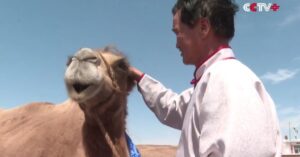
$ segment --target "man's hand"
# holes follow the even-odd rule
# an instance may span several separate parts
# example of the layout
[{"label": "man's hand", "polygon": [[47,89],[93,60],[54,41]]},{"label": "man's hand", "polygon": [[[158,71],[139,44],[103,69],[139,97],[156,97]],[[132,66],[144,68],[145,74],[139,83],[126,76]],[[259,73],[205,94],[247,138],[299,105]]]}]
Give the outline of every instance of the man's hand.
[{"label": "man's hand", "polygon": [[138,83],[143,76],[145,74],[138,69],[134,67],[129,67],[129,70],[133,78],[134,78]]}]

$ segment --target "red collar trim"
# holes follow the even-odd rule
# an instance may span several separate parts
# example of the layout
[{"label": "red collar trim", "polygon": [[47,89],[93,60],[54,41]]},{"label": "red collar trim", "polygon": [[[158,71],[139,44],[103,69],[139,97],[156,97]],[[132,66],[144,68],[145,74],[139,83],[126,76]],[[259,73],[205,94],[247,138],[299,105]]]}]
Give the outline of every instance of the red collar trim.
[{"label": "red collar trim", "polygon": [[196,66],[194,73],[194,78],[196,78],[196,72],[198,68],[202,66],[205,62],[217,53],[222,49],[227,48],[232,48],[227,44],[223,44],[225,45],[221,45],[215,50],[210,54],[209,54],[205,60],[201,62],[199,62]]},{"label": "red collar trim", "polygon": [[209,59],[217,53],[222,49],[227,48],[232,48],[227,44],[223,44],[225,45],[221,45],[210,54],[208,55],[206,59],[201,62],[200,61],[197,65],[196,63],[196,70],[202,65]]},{"label": "red collar trim", "polygon": [[[194,85],[195,87],[196,85],[200,79],[201,78],[197,79],[196,77],[196,73],[199,67],[200,67],[209,59],[221,50],[225,48],[232,48],[227,44],[223,44],[225,45],[220,45],[217,49],[213,51],[214,52],[210,54],[203,62],[199,62],[199,64],[197,64],[194,72],[194,78],[190,83]],[[235,59],[235,57],[229,57],[227,58],[222,59],[224,60],[231,59]]]}]

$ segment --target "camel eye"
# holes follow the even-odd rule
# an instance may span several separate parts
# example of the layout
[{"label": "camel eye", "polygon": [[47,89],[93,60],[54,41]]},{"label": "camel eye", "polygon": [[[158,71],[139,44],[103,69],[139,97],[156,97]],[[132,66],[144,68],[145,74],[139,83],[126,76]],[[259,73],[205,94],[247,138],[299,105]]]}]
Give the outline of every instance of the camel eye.
[{"label": "camel eye", "polygon": [[115,63],[118,69],[123,71],[127,71],[128,69],[128,63],[124,60],[122,59],[120,60]]}]

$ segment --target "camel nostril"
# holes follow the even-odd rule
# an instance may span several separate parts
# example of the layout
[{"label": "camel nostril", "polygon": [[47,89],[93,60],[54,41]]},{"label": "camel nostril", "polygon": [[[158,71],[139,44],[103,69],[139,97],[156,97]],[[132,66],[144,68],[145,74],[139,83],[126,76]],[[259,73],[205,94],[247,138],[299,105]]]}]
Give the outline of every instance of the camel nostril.
[{"label": "camel nostril", "polygon": [[82,84],[78,83],[74,83],[76,84],[73,84],[73,87],[77,93],[80,93],[89,87],[89,85]]}]

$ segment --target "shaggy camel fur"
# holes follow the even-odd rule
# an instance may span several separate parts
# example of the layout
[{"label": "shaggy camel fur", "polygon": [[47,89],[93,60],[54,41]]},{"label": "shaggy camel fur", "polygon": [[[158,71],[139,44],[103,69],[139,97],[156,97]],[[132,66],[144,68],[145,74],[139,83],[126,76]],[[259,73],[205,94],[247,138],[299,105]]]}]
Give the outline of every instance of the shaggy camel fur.
[{"label": "shaggy camel fur", "polygon": [[112,149],[99,126],[99,122],[102,123],[111,140],[112,144],[116,151],[121,157],[127,157],[129,154],[125,137],[127,108],[127,97],[134,84],[134,80],[130,77],[128,68],[129,66],[128,62],[124,56],[118,53],[116,49],[108,47],[101,50],[94,50],[86,48],[80,50],[69,60],[65,75],[65,81],[68,93],[71,99],[61,104],[55,105],[48,103],[34,103],[13,109],[4,110],[0,111],[0,157],[101,157],[114,157]]}]

